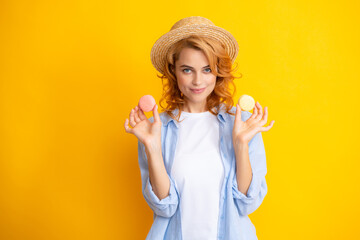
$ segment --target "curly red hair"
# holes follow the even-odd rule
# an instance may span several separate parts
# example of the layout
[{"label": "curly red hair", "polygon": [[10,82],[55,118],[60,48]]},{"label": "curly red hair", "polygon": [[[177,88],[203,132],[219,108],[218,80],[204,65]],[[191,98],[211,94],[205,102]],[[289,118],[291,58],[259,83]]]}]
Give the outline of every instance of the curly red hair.
[{"label": "curly red hair", "polygon": [[[234,83],[234,78],[240,78],[243,76],[235,77],[232,73],[236,71],[236,68],[232,69],[232,62],[223,45],[219,41],[205,37],[196,35],[192,35],[173,44],[167,53],[165,67],[163,75],[156,75],[162,79],[163,89],[163,94],[160,100],[160,106],[170,117],[178,121],[180,117],[182,107],[185,102],[182,94],[178,86],[175,73],[175,63],[179,58],[180,53],[182,49],[187,47],[203,51],[209,62],[210,67],[213,74],[216,75],[216,82],[214,90],[207,98],[207,108],[212,114],[217,115],[219,110],[219,105],[224,103],[227,114],[235,115],[235,113],[230,112],[234,104],[233,97],[236,91],[236,87]],[[171,112],[177,108],[179,109],[178,115],[174,116]],[[165,101],[166,107],[164,108],[161,103]],[[231,84],[233,87],[233,93],[230,88]],[[212,110],[216,108],[216,112]]]}]

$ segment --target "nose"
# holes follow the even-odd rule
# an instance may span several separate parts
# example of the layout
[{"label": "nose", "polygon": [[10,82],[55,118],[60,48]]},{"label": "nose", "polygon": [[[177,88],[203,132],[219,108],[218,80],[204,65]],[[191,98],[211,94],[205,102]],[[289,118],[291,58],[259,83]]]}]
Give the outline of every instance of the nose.
[{"label": "nose", "polygon": [[198,86],[201,85],[202,79],[201,72],[198,72],[195,74],[194,75],[192,82],[194,86]]}]

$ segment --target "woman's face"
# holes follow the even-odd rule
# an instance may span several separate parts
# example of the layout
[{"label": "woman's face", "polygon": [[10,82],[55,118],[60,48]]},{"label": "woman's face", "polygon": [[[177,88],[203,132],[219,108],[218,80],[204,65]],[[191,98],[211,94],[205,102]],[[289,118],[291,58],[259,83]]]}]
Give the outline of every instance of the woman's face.
[{"label": "woman's face", "polygon": [[[175,64],[175,73],[180,91],[183,93],[185,102],[186,102],[183,110],[189,112],[202,112],[206,111],[206,101],[207,97],[211,94],[215,87],[216,80],[216,76],[212,72],[210,68],[209,63],[205,55],[202,51],[190,48],[184,48],[180,53],[179,59]],[[195,89],[204,89],[200,92],[192,91]]]}]

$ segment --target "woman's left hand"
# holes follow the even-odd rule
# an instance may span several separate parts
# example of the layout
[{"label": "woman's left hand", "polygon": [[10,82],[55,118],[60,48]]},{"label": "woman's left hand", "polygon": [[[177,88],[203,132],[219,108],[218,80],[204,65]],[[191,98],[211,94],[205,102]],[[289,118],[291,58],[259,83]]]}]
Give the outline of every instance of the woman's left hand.
[{"label": "woman's left hand", "polygon": [[272,128],[275,121],[273,119],[267,127],[262,126],[267,122],[268,112],[267,106],[264,109],[264,115],[261,106],[259,102],[256,102],[253,113],[246,121],[241,121],[241,108],[237,103],[236,108],[236,112],[235,119],[232,136],[233,136],[233,143],[238,142],[244,143],[248,143],[258,132],[267,131]]}]

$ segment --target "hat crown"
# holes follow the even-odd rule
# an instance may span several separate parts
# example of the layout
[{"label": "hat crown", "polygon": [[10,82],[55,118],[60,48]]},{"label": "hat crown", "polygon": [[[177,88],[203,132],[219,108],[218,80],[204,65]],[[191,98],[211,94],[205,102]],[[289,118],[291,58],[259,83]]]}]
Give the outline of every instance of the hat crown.
[{"label": "hat crown", "polygon": [[170,31],[175,29],[187,26],[196,25],[210,25],[215,26],[215,24],[213,22],[206,18],[199,16],[190,16],[192,17],[187,17],[180,20],[175,23],[170,30]]},{"label": "hat crown", "polygon": [[153,65],[160,73],[164,74],[165,69],[166,65],[166,59],[168,52],[172,45],[181,40],[191,36],[197,35],[207,37],[214,39],[218,41],[224,46],[226,51],[231,59],[233,64],[238,54],[239,47],[237,42],[235,38],[226,30],[220,27],[215,25],[212,21],[206,18],[199,16],[191,16],[179,20],[171,27],[170,31],[159,37],[152,47],[150,55],[151,61]]}]

